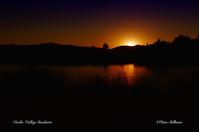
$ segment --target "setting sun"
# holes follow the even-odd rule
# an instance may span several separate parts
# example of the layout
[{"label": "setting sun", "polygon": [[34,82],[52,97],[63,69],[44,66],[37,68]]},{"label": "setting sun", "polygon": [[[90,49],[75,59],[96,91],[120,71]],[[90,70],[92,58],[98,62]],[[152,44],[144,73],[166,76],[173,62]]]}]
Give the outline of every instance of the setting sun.
[{"label": "setting sun", "polygon": [[132,42],[129,42],[125,45],[132,46],[136,46],[136,44]]}]

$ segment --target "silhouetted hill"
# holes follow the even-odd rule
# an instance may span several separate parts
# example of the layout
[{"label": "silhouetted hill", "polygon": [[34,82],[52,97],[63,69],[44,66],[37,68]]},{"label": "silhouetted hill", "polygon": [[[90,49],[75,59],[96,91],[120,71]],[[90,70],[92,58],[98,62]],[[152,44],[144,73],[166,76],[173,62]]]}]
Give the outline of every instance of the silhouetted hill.
[{"label": "silhouetted hill", "polygon": [[181,36],[176,37],[173,42],[169,43],[169,42],[159,40],[152,44],[146,46],[138,45],[133,47],[125,46],[121,46],[111,49],[100,48],[94,47],[83,47],[71,45],[67,45],[52,43],[47,43],[35,45],[16,45],[12,44],[0,46],[0,63],[3,64],[66,64],[101,64],[101,65],[113,63],[136,63],[148,65],[169,65],[178,64],[182,65],[189,64],[199,64],[198,58],[199,54],[199,39],[192,39],[187,36],[179,35]]}]

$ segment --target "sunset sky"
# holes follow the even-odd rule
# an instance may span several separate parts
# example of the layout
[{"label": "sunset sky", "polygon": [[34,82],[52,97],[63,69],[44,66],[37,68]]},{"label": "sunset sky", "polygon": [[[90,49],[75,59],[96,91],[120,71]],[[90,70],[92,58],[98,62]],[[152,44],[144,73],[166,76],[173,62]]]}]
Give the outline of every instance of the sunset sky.
[{"label": "sunset sky", "polygon": [[31,44],[51,42],[70,44],[74,44],[84,46],[100,46],[106,42],[112,47],[126,44],[130,42],[140,44],[146,44],[147,42],[151,43],[155,41],[159,38],[170,41],[180,34],[184,34],[193,37],[197,37],[199,33],[199,2],[196,0],[140,0],[0,0],[0,44],[6,44],[10,43],[21,44]]}]

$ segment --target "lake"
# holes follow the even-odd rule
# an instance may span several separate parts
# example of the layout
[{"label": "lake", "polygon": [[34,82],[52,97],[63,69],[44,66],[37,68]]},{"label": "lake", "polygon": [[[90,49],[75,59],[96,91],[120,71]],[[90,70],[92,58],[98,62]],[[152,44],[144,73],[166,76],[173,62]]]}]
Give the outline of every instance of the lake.
[{"label": "lake", "polygon": [[[196,103],[197,105],[199,82],[199,67],[195,66],[187,67],[149,67],[130,64],[125,65],[117,65],[95,66],[83,65],[85,66],[24,66],[18,65],[14,66],[10,65],[4,65],[0,66],[0,75],[1,99],[7,115],[8,122],[12,119],[30,118],[55,120],[55,122],[59,122],[61,117],[64,120],[70,121],[70,125],[84,124],[85,128],[85,122],[90,123],[94,126],[102,124],[109,127],[110,129],[115,128],[133,128],[131,123],[139,125],[144,124],[147,126],[153,125],[157,119],[177,119],[189,122],[186,118],[196,117],[197,112]],[[145,123],[139,123],[142,119]],[[115,125],[109,125],[110,121]],[[93,121],[99,122],[96,125]],[[91,120],[87,122],[85,118]],[[100,120],[104,120],[103,124]]]}]

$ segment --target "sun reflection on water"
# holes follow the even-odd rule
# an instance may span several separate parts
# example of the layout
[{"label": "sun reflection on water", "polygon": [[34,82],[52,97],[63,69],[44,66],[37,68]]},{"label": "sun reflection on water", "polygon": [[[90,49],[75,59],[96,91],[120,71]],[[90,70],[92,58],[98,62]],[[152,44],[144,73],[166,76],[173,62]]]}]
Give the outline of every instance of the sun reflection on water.
[{"label": "sun reflection on water", "polygon": [[135,82],[141,78],[143,76],[147,74],[147,69],[144,67],[137,66],[133,64],[127,64],[125,65],[119,65],[99,66],[77,66],[65,67],[59,68],[61,67],[55,68],[53,68],[53,71],[55,71],[55,73],[60,75],[61,73],[64,78],[65,78],[67,84],[68,83],[75,82],[80,84],[85,83],[90,83],[100,81],[104,83],[104,82],[111,86],[112,85],[116,85],[120,83],[130,86],[133,86]]}]

